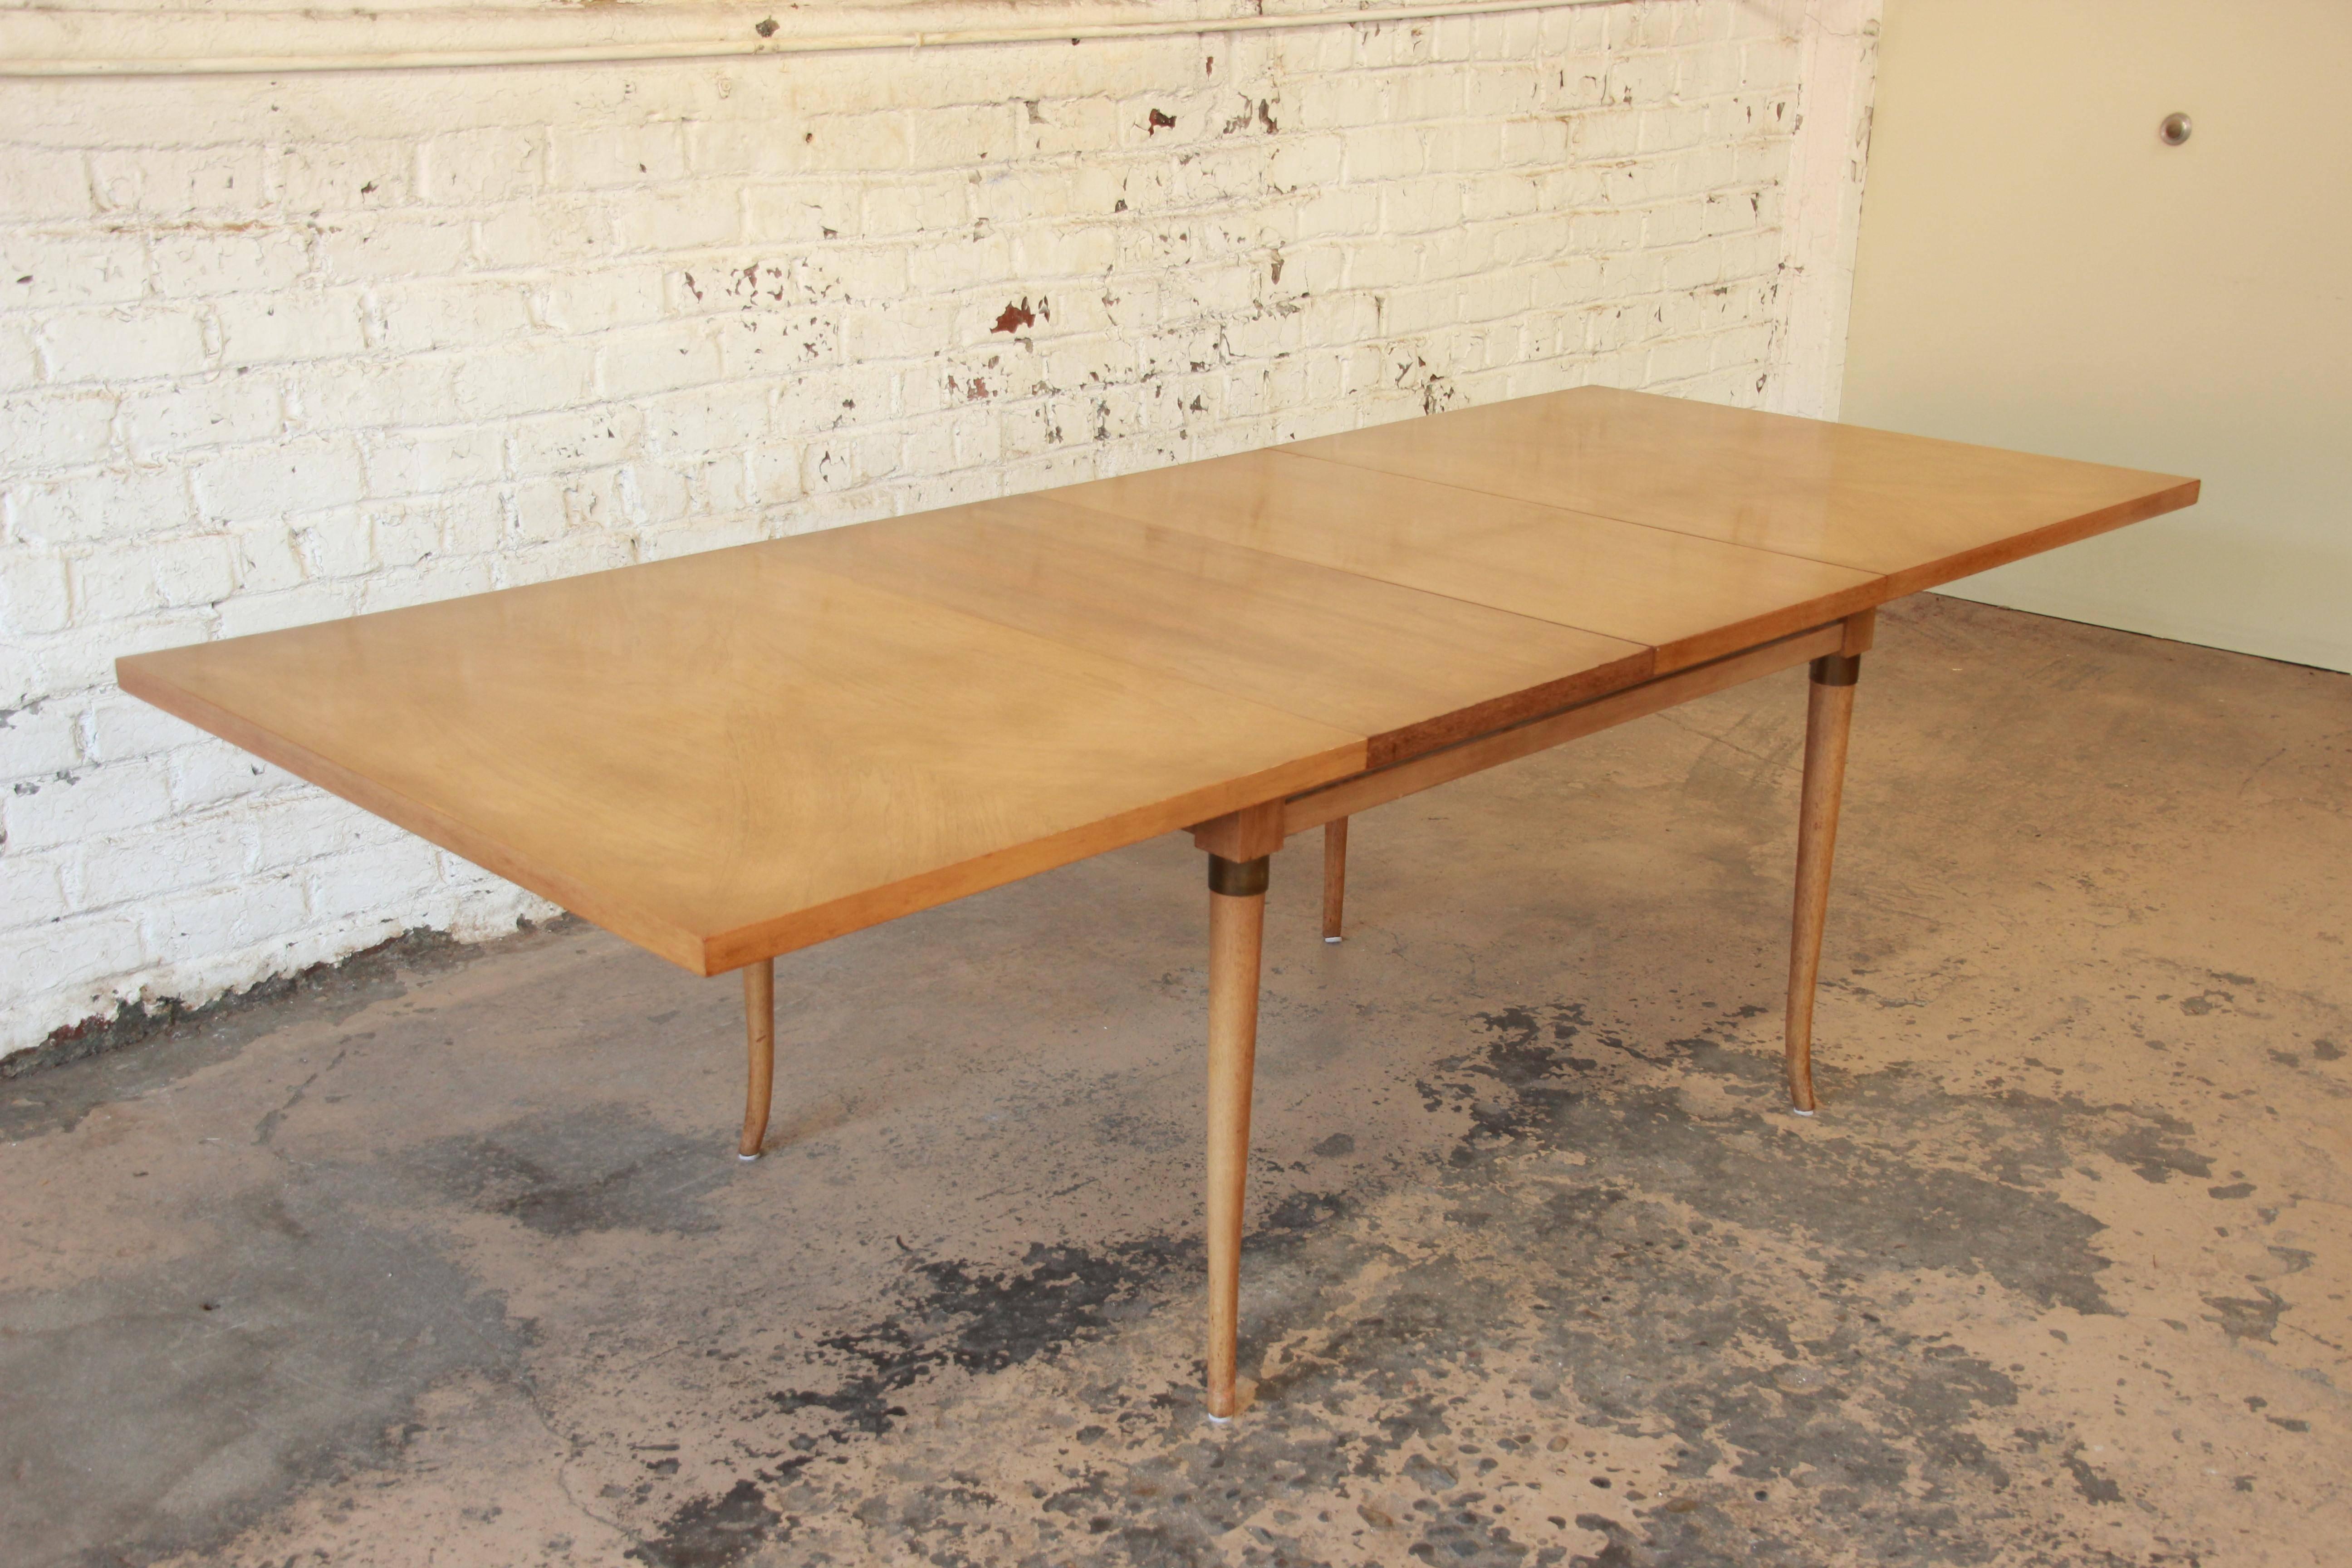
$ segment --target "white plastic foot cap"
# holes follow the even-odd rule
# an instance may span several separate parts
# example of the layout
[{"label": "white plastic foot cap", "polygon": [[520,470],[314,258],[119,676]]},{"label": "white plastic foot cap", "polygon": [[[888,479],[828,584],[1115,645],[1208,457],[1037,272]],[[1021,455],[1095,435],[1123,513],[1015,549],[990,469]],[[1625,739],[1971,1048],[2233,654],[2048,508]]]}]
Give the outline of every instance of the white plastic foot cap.
[{"label": "white plastic foot cap", "polygon": [[1341,936],[1327,936],[1323,939],[1326,943],[1330,944],[1335,944],[1339,943],[1342,940]]},{"label": "white plastic foot cap", "polygon": [[739,1152],[739,1163],[749,1163],[755,1162],[761,1158],[761,1152],[744,1153]]}]

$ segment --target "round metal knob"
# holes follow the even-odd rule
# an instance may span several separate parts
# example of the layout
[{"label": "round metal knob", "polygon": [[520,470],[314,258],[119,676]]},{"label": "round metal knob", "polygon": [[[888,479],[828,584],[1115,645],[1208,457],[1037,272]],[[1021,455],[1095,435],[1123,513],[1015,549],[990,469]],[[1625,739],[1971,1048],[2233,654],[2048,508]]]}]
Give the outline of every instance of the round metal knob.
[{"label": "round metal knob", "polygon": [[2193,124],[2189,116],[2184,112],[2176,111],[2163,118],[2158,128],[2161,140],[2168,146],[2179,146],[2189,140],[2193,131]]}]

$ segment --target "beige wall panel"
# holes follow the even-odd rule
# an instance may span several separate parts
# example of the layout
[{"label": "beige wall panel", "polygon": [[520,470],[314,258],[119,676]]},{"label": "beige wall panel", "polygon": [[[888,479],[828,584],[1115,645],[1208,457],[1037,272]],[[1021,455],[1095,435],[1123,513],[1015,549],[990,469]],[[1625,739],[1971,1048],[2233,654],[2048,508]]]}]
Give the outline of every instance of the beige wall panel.
[{"label": "beige wall panel", "polygon": [[[2352,5],[2326,0],[1887,0],[1842,417],[1865,424],[2202,477],[2201,507],[1970,579],[1947,591],[1990,602],[2338,669],[2352,669],[2352,151],[2342,99],[2352,76]],[[2194,118],[2189,142],[2168,148],[2157,128],[2176,109]]]}]

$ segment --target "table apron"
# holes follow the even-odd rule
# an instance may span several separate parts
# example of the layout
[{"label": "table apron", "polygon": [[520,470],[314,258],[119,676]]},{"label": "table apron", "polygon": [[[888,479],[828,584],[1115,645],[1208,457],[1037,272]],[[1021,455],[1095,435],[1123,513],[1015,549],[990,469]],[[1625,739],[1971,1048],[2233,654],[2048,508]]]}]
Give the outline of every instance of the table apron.
[{"label": "table apron", "polygon": [[1287,837],[1552,747],[1843,649],[1848,638],[1847,622],[1841,620],[1663,677],[1538,718],[1289,797],[1283,805],[1282,834]]}]

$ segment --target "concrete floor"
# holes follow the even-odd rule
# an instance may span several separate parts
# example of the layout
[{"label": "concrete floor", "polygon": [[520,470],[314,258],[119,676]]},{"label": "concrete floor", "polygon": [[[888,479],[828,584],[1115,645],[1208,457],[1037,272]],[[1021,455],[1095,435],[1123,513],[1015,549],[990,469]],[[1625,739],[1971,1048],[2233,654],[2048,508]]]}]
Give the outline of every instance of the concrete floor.
[{"label": "concrete floor", "polygon": [[785,1041],[769,1159],[738,1166],[739,987],[693,979],[576,924],[464,952],[427,945],[150,1045],[0,1083],[0,1551],[6,1563],[2342,1563],[2351,1388],[2352,1005],[2352,679],[1936,599],[1891,613],[1863,683],[1821,1016],[1822,1117],[1782,1110],[1777,1034],[1802,699],[1796,672],[1373,813],[1355,826],[1351,941],[1317,942],[1312,840],[1276,859],[1243,1333],[1258,1402],[1226,1431],[1202,1419],[1197,1196],[1205,915],[1199,855],[1171,837],[793,956],[779,965]]}]

